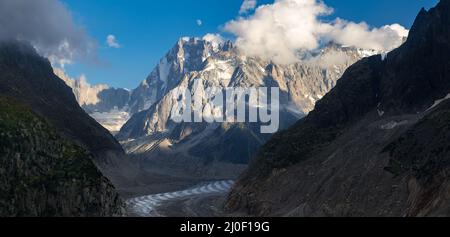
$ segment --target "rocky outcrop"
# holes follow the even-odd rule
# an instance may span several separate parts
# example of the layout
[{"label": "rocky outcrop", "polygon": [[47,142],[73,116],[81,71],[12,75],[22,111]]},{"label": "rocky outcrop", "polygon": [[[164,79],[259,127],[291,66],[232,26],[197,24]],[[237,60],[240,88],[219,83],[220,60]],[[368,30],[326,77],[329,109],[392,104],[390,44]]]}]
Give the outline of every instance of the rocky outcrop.
[{"label": "rocky outcrop", "polygon": [[88,216],[124,216],[124,205],[110,181],[102,175],[93,162],[93,158],[89,152],[60,136],[52,126],[44,119],[35,114],[32,110],[10,98],[1,96],[0,101],[0,191],[0,216],[4,217],[19,216],[23,217]]},{"label": "rocky outcrop", "polygon": [[262,216],[272,215],[281,216],[450,216],[449,208],[448,163],[447,129],[448,102],[441,102],[450,91],[450,0],[441,0],[436,7],[427,11],[422,9],[413,25],[408,40],[399,48],[383,57],[379,55],[364,59],[349,68],[331,92],[318,102],[314,111],[291,128],[274,136],[261,150],[246,172],[241,177],[228,199],[227,209]]}]

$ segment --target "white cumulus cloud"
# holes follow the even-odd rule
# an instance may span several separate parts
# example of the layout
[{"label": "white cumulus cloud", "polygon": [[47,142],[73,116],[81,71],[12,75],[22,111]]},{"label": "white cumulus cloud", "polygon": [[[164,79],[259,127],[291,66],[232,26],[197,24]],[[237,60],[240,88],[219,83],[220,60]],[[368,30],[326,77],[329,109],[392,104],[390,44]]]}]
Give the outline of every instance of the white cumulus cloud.
[{"label": "white cumulus cloud", "polygon": [[255,56],[271,60],[277,63],[284,64],[292,63],[297,61],[297,53],[302,50],[312,50],[317,48],[322,44],[331,41],[345,45],[354,46],[359,48],[383,51],[389,51],[399,46],[403,41],[403,37],[408,36],[408,30],[397,24],[390,25],[378,28],[373,28],[364,22],[356,23],[338,18],[334,21],[328,22],[322,20],[322,16],[327,16],[333,13],[333,9],[318,0],[275,0],[274,4],[264,5],[257,8],[254,14],[247,17],[240,17],[227,23],[224,28],[224,30],[236,36],[236,44],[238,48],[250,56]]},{"label": "white cumulus cloud", "polygon": [[244,0],[240,8],[239,14],[244,14],[250,11],[251,10],[255,9],[257,5],[257,0]]},{"label": "white cumulus cloud", "polygon": [[203,24],[202,20],[198,19],[197,18],[196,23],[198,26],[202,26]]},{"label": "white cumulus cloud", "polygon": [[206,41],[215,43],[220,44],[224,43],[225,42],[224,38],[219,34],[215,34],[209,33],[205,35],[202,39]]},{"label": "white cumulus cloud", "polygon": [[108,35],[106,39],[106,44],[107,42],[108,47],[115,48],[120,48],[121,46],[114,35],[110,34],[111,35]]},{"label": "white cumulus cloud", "polygon": [[217,47],[225,42],[225,39],[219,34],[215,34],[207,33],[202,39],[205,41],[209,42],[214,46],[212,47]]},{"label": "white cumulus cloud", "polygon": [[61,66],[65,64],[70,63],[77,58],[95,58],[95,52],[96,44],[81,26],[75,23],[71,13],[64,4],[57,0],[0,0],[0,40],[6,40],[15,39],[29,42],[37,49],[40,54],[49,58],[52,63]]}]

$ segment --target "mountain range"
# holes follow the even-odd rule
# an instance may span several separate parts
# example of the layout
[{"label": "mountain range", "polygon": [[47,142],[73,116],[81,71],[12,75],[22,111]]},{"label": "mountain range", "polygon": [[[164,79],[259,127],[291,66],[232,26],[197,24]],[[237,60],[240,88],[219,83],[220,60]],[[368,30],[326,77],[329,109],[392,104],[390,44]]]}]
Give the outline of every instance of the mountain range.
[{"label": "mountain range", "polygon": [[[81,106],[94,118],[106,128],[110,129],[129,154],[152,162],[145,166],[151,166],[158,162],[166,163],[167,157],[171,157],[171,164],[179,169],[186,169],[191,166],[194,173],[204,169],[215,170],[213,176],[217,176],[217,170],[225,170],[224,173],[230,173],[229,169],[223,167],[229,164],[246,165],[259,148],[270,138],[271,134],[261,134],[259,130],[260,123],[174,123],[170,118],[171,110],[174,106],[173,92],[187,89],[191,91],[193,96],[200,93],[194,90],[195,80],[200,79],[204,88],[246,88],[271,87],[275,86],[280,88],[281,117],[280,128],[285,129],[313,110],[315,103],[334,87],[345,70],[356,61],[379,52],[348,47],[330,43],[317,50],[304,52],[299,55],[299,62],[291,65],[277,65],[270,61],[244,55],[231,42],[207,38],[191,38],[185,37],[180,39],[170,51],[161,59],[159,63],[146,79],[135,89],[131,91],[111,88],[105,85],[91,86],[84,81],[64,80],[72,88]],[[231,176],[235,176],[241,171],[237,171]],[[204,101],[204,105],[210,101]],[[120,131],[116,131],[122,125]]]},{"label": "mountain range", "polygon": [[[119,216],[139,214],[152,215],[162,206],[171,207],[165,213],[178,209],[180,200],[186,205],[200,205],[202,210],[222,209],[232,216],[450,216],[449,152],[450,120],[450,0],[441,0],[435,8],[420,11],[404,44],[388,53],[328,43],[315,50],[297,52],[298,62],[284,65],[242,53],[232,42],[215,37],[193,38],[180,38],[144,80],[135,89],[113,88],[107,85],[90,85],[84,78],[74,79],[65,74],[64,70],[54,67],[28,43],[16,40],[0,42],[0,190],[0,216]],[[280,127],[276,134],[261,133],[262,122],[174,122],[171,116],[177,102],[177,92],[188,90],[192,98],[201,98],[201,108],[205,107],[212,98],[204,97],[207,89],[277,87],[280,91]],[[196,194],[205,194],[207,198],[194,200]],[[226,198],[222,195],[233,185],[232,190]]]}]

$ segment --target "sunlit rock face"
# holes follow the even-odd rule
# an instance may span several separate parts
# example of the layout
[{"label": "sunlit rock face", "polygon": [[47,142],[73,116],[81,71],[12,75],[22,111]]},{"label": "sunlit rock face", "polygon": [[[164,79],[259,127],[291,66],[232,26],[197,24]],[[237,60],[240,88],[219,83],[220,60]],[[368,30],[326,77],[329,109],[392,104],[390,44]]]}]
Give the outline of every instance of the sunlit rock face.
[{"label": "sunlit rock face", "polygon": [[372,55],[378,52],[342,46],[331,43],[315,51],[299,52],[299,59],[297,63],[286,65],[279,65],[259,58],[249,57],[243,54],[230,42],[219,42],[215,40],[192,38],[182,38],[176,44],[161,60],[146,80],[141,83],[139,87],[132,91],[129,105],[129,112],[133,115],[117,135],[128,152],[136,154],[149,154],[160,151],[159,146],[165,142],[170,144],[171,152],[187,152],[188,156],[200,157],[211,160],[229,161],[246,164],[257,149],[269,138],[272,134],[261,134],[259,124],[215,123],[174,123],[170,117],[175,102],[173,94],[177,91],[182,91],[187,89],[192,92],[192,96],[203,96],[201,91],[197,91],[194,87],[196,81],[200,80],[204,89],[213,88],[241,88],[280,87],[280,129],[287,128],[314,108],[316,102],[335,86],[338,80],[349,66],[363,57]]},{"label": "sunlit rock face", "polygon": [[54,68],[54,73],[66,83],[72,90],[80,106],[92,117],[104,127],[113,133],[117,133],[130,117],[130,114],[128,105],[131,93],[129,90],[121,88],[112,88],[107,85],[102,84],[100,85],[90,85],[86,80],[84,76],[82,76],[78,79],[70,78],[62,69]]}]

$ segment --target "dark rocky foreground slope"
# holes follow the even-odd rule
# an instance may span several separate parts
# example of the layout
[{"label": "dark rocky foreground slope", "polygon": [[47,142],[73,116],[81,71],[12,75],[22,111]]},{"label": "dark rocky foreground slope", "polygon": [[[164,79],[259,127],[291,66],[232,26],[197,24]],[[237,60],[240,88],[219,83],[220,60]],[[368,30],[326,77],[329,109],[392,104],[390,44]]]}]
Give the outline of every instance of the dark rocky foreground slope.
[{"label": "dark rocky foreground slope", "polygon": [[[9,98],[28,108],[37,116],[45,121],[53,129],[50,135],[46,134],[41,130],[36,134],[24,129],[25,134],[17,134],[14,140],[5,139],[0,145],[8,153],[2,154],[1,160],[10,164],[1,167],[2,186],[10,196],[0,196],[5,198],[0,201],[6,210],[0,214],[7,215],[64,215],[84,215],[105,216],[115,215],[121,208],[121,203],[117,196],[116,189],[123,195],[132,195],[127,189],[134,186],[145,185],[144,181],[149,180],[128,158],[119,144],[110,133],[89,116],[78,104],[72,91],[60,78],[55,75],[48,60],[38,55],[32,47],[25,43],[17,41],[1,41],[0,46],[0,97]],[[56,136],[57,133],[56,141],[45,139]],[[73,150],[75,155],[67,154],[68,150]],[[14,189],[15,184],[21,184],[18,190]],[[33,124],[26,124],[27,128],[32,128]],[[10,116],[2,111],[2,116]],[[19,141],[22,136],[25,141]],[[116,188],[111,187],[110,181]],[[21,129],[20,124],[16,128]],[[69,181],[73,177],[74,182]],[[42,187],[35,184],[42,184]]]},{"label": "dark rocky foreground slope", "polygon": [[428,11],[422,9],[415,22],[406,43],[383,58],[379,55],[364,59],[349,68],[332,91],[317,103],[315,110],[287,131],[278,134],[264,146],[232,191],[227,202],[228,211],[264,216],[450,216],[450,196],[449,175],[450,163],[449,122],[450,102],[443,99],[450,93],[450,0],[441,0],[436,7]]},{"label": "dark rocky foreground slope", "polygon": [[20,104],[13,99],[1,96],[0,103],[0,216],[119,216],[124,214],[124,205],[109,180],[103,176],[93,163],[93,157],[84,149],[61,137],[49,123],[26,107]]},{"label": "dark rocky foreground slope", "polygon": [[54,127],[60,135],[90,152],[93,156],[95,164],[100,168],[102,172],[116,184],[123,185],[129,181],[135,173],[129,163],[128,159],[119,143],[114,138],[111,134],[87,114],[78,104],[70,88],[59,78],[53,72],[53,70],[48,60],[38,55],[34,49],[29,45],[25,43],[16,41],[2,41],[0,44],[0,95],[10,97],[31,108],[35,113],[44,118]]}]

